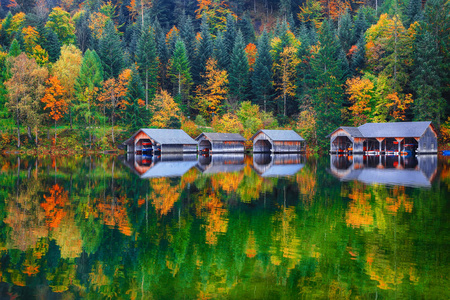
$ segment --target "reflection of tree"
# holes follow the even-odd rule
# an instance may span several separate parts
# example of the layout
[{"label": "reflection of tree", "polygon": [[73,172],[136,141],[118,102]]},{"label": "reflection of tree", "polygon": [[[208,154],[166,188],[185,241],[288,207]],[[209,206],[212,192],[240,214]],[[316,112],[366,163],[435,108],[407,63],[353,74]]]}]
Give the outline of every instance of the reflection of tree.
[{"label": "reflection of tree", "polygon": [[306,165],[296,176],[296,181],[298,185],[300,194],[304,197],[303,198],[304,202],[311,203],[313,199],[315,194],[316,180],[316,168],[315,166],[311,167],[312,166]]},{"label": "reflection of tree", "polygon": [[58,227],[61,221],[65,215],[64,207],[68,202],[68,192],[64,191],[64,189],[57,184],[55,184],[49,190],[50,195],[48,196],[44,195],[45,202],[41,203],[42,208],[45,210],[46,218],[46,223],[50,230]]},{"label": "reflection of tree", "polygon": [[104,224],[111,227],[117,227],[120,232],[128,236],[131,236],[132,230],[128,215],[127,209],[128,199],[125,195],[114,199],[114,201],[109,197],[106,198],[106,202],[102,202],[98,203],[97,207],[100,213],[103,217]]},{"label": "reflection of tree", "polygon": [[11,229],[9,236],[10,239],[8,248],[17,248],[24,251],[35,245],[40,238],[47,236],[48,232],[45,223],[45,213],[39,204],[39,198],[37,195],[41,188],[39,182],[33,179],[29,179],[26,184],[19,187],[18,195],[16,197],[12,196],[6,201],[8,215],[4,221]]},{"label": "reflection of tree", "polygon": [[348,209],[346,213],[346,221],[347,225],[354,227],[361,228],[359,227],[368,228],[373,225],[374,219],[373,214],[372,207],[369,202],[371,198],[370,193],[365,192],[363,185],[356,184],[353,188],[351,192],[348,196],[352,201],[349,204]]},{"label": "reflection of tree", "polygon": [[180,196],[179,190],[179,186],[171,186],[169,178],[157,178],[149,180],[153,189],[153,192],[151,196],[152,202],[157,212],[161,215],[165,215],[169,213],[172,209],[174,205],[178,200]]},{"label": "reflection of tree", "polygon": [[218,197],[214,194],[210,194],[209,196],[202,200],[201,206],[203,207],[201,215],[205,217],[206,224],[204,225],[206,236],[206,243],[212,245],[217,245],[217,238],[218,234],[223,234],[227,232],[228,224],[228,211]]},{"label": "reflection of tree", "polygon": [[227,193],[229,193],[233,192],[237,190],[240,183],[243,179],[245,175],[241,172],[233,172],[231,173],[220,173],[216,174],[211,177],[211,183],[214,189],[218,189],[220,188]]},{"label": "reflection of tree", "polygon": [[83,242],[80,230],[79,229],[75,222],[74,215],[71,211],[61,223],[59,227],[50,234],[60,248],[61,256],[62,259],[70,258],[74,259],[79,257],[82,252],[82,246]]}]

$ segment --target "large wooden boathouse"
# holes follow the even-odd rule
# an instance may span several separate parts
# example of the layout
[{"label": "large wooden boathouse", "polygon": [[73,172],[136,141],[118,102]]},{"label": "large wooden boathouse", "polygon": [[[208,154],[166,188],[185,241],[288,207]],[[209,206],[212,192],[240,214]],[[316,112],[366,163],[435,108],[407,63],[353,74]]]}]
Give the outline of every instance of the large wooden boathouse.
[{"label": "large wooden boathouse", "polygon": [[300,152],[304,151],[304,144],[305,140],[293,130],[272,130],[262,129],[257,132],[251,139],[253,142],[253,153],[265,153],[269,152],[274,153],[279,153]]},{"label": "large wooden boathouse", "polygon": [[330,134],[330,152],[340,154],[350,153],[355,154],[378,155],[382,154],[387,155],[398,155],[414,153],[417,154],[436,154],[438,146],[437,141],[437,134],[431,122],[428,121],[424,122],[407,122],[385,123],[367,123],[358,127],[339,127]]},{"label": "large wooden boathouse", "polygon": [[123,143],[127,148],[127,153],[145,153],[143,152],[152,153],[197,153],[197,142],[181,129],[148,129],[144,128],[139,130]]},{"label": "large wooden boathouse", "polygon": [[233,133],[207,133],[203,132],[195,139],[198,143],[199,151],[205,152],[216,153],[243,153],[245,149],[245,144],[246,139],[239,134]]}]

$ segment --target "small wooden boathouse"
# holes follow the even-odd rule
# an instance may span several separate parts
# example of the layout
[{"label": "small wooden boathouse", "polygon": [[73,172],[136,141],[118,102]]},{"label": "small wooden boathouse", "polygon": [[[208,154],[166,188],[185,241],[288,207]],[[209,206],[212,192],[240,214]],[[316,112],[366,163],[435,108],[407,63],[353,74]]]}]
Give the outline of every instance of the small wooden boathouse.
[{"label": "small wooden boathouse", "polygon": [[430,121],[424,122],[407,122],[385,123],[367,123],[358,127],[340,127],[333,131],[328,137],[330,137],[330,153],[345,154],[350,153],[355,154],[378,155],[403,155],[415,153],[416,154],[436,154],[438,146],[436,130]]},{"label": "small wooden boathouse", "polygon": [[202,133],[195,139],[198,143],[198,147],[199,151],[203,152],[218,153],[243,153],[245,149],[245,145],[246,139],[239,134],[233,133],[206,133]]},{"label": "small wooden boathouse", "polygon": [[251,139],[253,142],[253,153],[287,153],[300,152],[304,151],[304,146],[305,140],[293,130],[272,130],[262,129],[257,132]]},{"label": "small wooden boathouse", "polygon": [[144,128],[139,130],[123,143],[127,148],[128,153],[171,153],[197,153],[197,142],[181,129],[148,129]]}]

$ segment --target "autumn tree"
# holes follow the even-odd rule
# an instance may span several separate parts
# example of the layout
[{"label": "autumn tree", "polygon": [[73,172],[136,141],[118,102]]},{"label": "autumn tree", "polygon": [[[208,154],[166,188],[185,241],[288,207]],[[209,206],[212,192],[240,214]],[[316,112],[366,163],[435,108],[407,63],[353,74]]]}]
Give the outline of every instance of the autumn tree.
[{"label": "autumn tree", "polygon": [[78,75],[80,72],[82,61],[82,54],[80,50],[73,45],[64,45],[61,50],[61,55],[60,57],[53,66],[52,71],[53,75],[57,77],[63,87],[65,92],[64,99],[68,106],[70,126],[72,126],[72,108],[74,104],[75,98],[75,86]]},{"label": "autumn tree", "polygon": [[58,39],[64,44],[73,44],[75,41],[75,27],[69,13],[65,11],[59,7],[55,7],[52,11],[48,17],[48,20],[45,26],[52,29],[58,36]]},{"label": "autumn tree", "polygon": [[212,116],[218,112],[220,107],[228,92],[228,75],[225,70],[221,70],[217,68],[217,61],[211,58],[207,61],[206,68],[206,73],[202,76],[205,82],[203,86],[198,86],[196,92],[197,94],[198,108],[202,115],[206,118],[210,120],[212,119]]},{"label": "autumn tree", "polygon": [[6,105],[15,116],[16,120],[18,135],[18,146],[20,149],[20,124],[22,123],[28,127],[28,136],[30,140],[32,139],[31,134],[31,128],[36,128],[36,144],[37,142],[37,128],[41,121],[39,105],[41,99],[45,91],[44,83],[48,75],[47,69],[43,67],[39,67],[34,59],[30,59],[23,53],[15,57],[10,57],[11,70],[10,68],[11,78],[4,83],[8,91],[8,96],[9,100]]},{"label": "autumn tree", "polygon": [[349,96],[349,100],[352,105],[349,109],[352,113],[353,125],[358,126],[368,122],[373,109],[373,103],[371,103],[374,97],[374,89],[375,87],[372,81],[368,78],[354,77],[355,78],[348,79],[346,83],[347,87],[346,92]]},{"label": "autumn tree", "polygon": [[45,104],[44,110],[49,110],[50,117],[54,120],[55,130],[55,144],[56,146],[57,134],[56,125],[58,120],[62,118],[67,111],[68,105],[64,98],[65,91],[59,80],[56,76],[50,76],[46,83],[45,96],[40,100]]},{"label": "autumn tree", "polygon": [[281,93],[280,98],[283,98],[283,115],[287,117],[287,98],[294,96],[296,87],[295,80],[296,67],[299,63],[299,60],[297,56],[297,47],[299,46],[299,42],[290,30],[286,29],[281,35],[280,37],[275,37],[272,41],[272,48],[271,52],[273,61],[273,69],[275,80],[275,89]]},{"label": "autumn tree", "polygon": [[218,1],[202,0],[198,0],[198,9],[196,10],[197,16],[196,14],[197,19],[206,18],[209,25],[213,31],[223,30],[226,25],[227,15],[232,13],[231,9],[229,8],[228,1]]},{"label": "autumn tree", "polygon": [[181,111],[177,104],[169,94],[163,89],[153,100],[150,107],[153,113],[152,121],[150,125],[159,128],[179,128],[181,124]]},{"label": "autumn tree", "polygon": [[103,82],[102,92],[98,98],[99,101],[105,103],[109,102],[108,105],[111,110],[111,126],[112,142],[115,143],[114,136],[114,123],[116,107],[125,106],[123,102],[125,97],[127,94],[127,90],[128,84],[131,78],[132,73],[130,69],[124,69],[117,79],[111,78]]}]

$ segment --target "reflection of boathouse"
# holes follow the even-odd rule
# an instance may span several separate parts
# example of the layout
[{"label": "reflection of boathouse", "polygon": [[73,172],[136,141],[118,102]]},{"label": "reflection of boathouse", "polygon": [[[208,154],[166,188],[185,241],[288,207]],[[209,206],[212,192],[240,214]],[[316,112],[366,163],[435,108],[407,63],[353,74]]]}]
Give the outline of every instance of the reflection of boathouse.
[{"label": "reflection of boathouse", "polygon": [[330,134],[330,153],[336,153],[373,154],[381,154],[392,155],[416,153],[418,154],[437,153],[437,134],[431,122],[408,122],[386,123],[367,123],[358,127],[340,127]]},{"label": "reflection of boathouse", "polygon": [[304,146],[305,140],[293,130],[270,130],[264,129],[259,131],[250,138],[253,142],[253,153],[286,153],[299,152],[304,151]]},{"label": "reflection of boathouse", "polygon": [[127,152],[139,153],[144,152],[179,153],[197,153],[197,142],[193,139],[181,129],[140,129],[122,144],[127,145]]},{"label": "reflection of boathouse", "polygon": [[253,167],[257,173],[263,177],[268,177],[289,176],[294,175],[298,172],[304,167],[305,157],[299,154],[278,154],[258,153],[253,154]]},{"label": "reflection of boathouse", "polygon": [[209,152],[214,153],[244,153],[245,147],[244,142],[245,144],[246,139],[239,134],[233,133],[202,133],[195,139],[198,143],[199,151]]},{"label": "reflection of boathouse", "polygon": [[201,172],[205,174],[222,173],[237,172],[241,171],[244,167],[244,153],[237,153],[235,154],[218,154],[202,156],[199,156],[198,161],[197,167]]},{"label": "reflection of boathouse", "polygon": [[143,155],[128,154],[123,162],[136,174],[142,179],[147,178],[172,177],[180,177],[197,164],[197,155],[193,154],[165,155],[160,157]]},{"label": "reflection of boathouse", "polygon": [[360,155],[352,156],[342,156],[330,155],[330,170],[333,175],[343,181],[359,181],[368,184],[381,184],[420,187],[430,187],[437,173],[437,155],[423,155],[416,157],[384,156],[364,156]]}]

